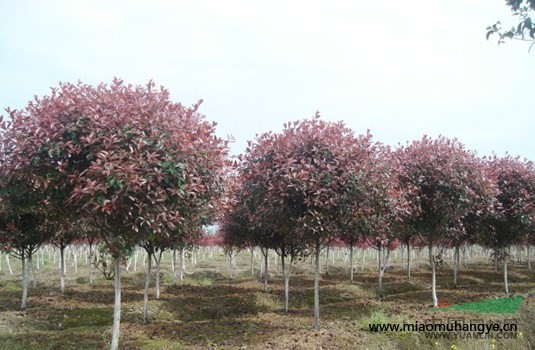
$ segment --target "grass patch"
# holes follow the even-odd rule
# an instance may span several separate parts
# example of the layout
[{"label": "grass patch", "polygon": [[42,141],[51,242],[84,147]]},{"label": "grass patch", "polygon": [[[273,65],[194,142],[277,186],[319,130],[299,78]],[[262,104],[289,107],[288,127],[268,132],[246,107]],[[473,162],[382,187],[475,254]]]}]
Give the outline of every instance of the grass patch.
[{"label": "grass patch", "polygon": [[207,277],[201,277],[197,282],[199,286],[211,286],[213,284],[213,280],[211,278]]},{"label": "grass patch", "polygon": [[7,291],[14,292],[21,292],[22,294],[22,285],[13,281],[6,281],[2,283],[0,283],[0,288]]},{"label": "grass patch", "polygon": [[520,307],[524,300],[523,296],[516,296],[514,297],[510,297],[487,300],[476,302],[472,302],[449,306],[441,309],[449,310],[466,311],[480,313],[496,313],[500,314],[507,313],[515,313]]},{"label": "grass patch", "polygon": [[381,325],[386,324],[390,322],[389,318],[383,310],[379,309],[372,309],[367,316],[363,317],[360,322],[360,325],[362,329],[369,330],[369,325]]}]

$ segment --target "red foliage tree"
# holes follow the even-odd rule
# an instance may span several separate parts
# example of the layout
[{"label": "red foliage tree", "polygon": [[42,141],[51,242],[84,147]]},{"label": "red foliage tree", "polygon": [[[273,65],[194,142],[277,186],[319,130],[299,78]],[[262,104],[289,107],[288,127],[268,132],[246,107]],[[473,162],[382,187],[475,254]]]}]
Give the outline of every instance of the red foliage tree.
[{"label": "red foliage tree", "polygon": [[367,156],[368,147],[361,147],[369,141],[369,136],[363,136],[360,143],[351,130],[345,127],[342,122],[332,123],[321,120],[318,115],[312,119],[285,124],[282,133],[276,134],[269,132],[261,135],[247,148],[242,169],[245,191],[249,191],[246,199],[252,201],[254,220],[261,223],[263,232],[270,235],[269,239],[278,239],[284,234],[283,242],[299,242],[303,249],[309,249],[315,256],[315,280],[314,329],[319,329],[319,291],[320,249],[336,237],[338,220],[342,213],[339,208],[343,198],[358,183],[355,171]]},{"label": "red foliage tree", "polygon": [[425,136],[420,140],[398,149],[397,160],[398,180],[409,205],[409,210],[403,222],[408,229],[419,233],[427,242],[432,273],[432,291],[433,305],[437,307],[435,263],[435,256],[432,248],[445,237],[446,232],[455,233],[461,230],[452,230],[452,227],[461,227],[463,218],[469,215],[485,195],[492,188],[491,183],[484,173],[477,158],[473,153],[466,150],[458,141],[440,137],[434,140]]},{"label": "red foliage tree", "polygon": [[507,295],[509,292],[507,270],[508,250],[511,244],[519,243],[532,233],[534,228],[535,198],[535,165],[530,161],[522,161],[518,158],[514,158],[510,156],[499,157],[495,156],[487,161],[487,170],[497,189],[494,200],[492,209],[486,212],[485,222],[487,226],[485,230],[480,232],[477,240],[484,245],[494,250],[494,258],[504,263],[504,288]]},{"label": "red foliage tree", "polygon": [[67,206],[89,216],[101,229],[100,236],[115,259],[115,307],[111,349],[118,348],[120,316],[120,257],[149,235],[165,235],[184,221],[190,209],[208,203],[221,189],[221,172],[228,145],[214,135],[215,124],[206,122],[203,116],[197,113],[198,104],[191,109],[170,101],[168,92],[163,88],[157,90],[151,81],[145,86],[124,85],[121,80],[115,79],[111,85],[101,84],[95,87],[79,83],[75,85],[64,83],[52,90],[51,95],[31,102],[24,110],[8,111],[13,124],[3,133],[3,149],[11,161],[4,169],[9,175],[21,171],[29,176],[33,187],[44,191],[56,207]]},{"label": "red foliage tree", "polygon": [[[51,228],[55,223],[47,209],[46,201],[22,178],[2,176],[0,183],[0,250],[10,254],[20,259],[22,263],[22,287],[21,310],[26,308],[28,292],[28,276],[29,268],[33,254],[37,251],[39,247],[53,236],[53,232]],[[8,163],[8,159],[3,158],[0,163],[3,171]]]}]

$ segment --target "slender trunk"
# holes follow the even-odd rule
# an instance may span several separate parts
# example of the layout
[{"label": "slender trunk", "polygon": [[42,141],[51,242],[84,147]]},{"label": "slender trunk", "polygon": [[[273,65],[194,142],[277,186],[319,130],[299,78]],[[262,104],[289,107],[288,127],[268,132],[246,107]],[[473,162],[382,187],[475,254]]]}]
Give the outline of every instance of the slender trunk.
[{"label": "slender trunk", "polygon": [[378,247],[378,294],[379,298],[383,298],[384,294],[383,289],[383,285],[382,281],[384,270],[382,264],[382,247]]},{"label": "slender trunk", "polygon": [[528,270],[531,271],[532,271],[531,265],[530,252],[531,248],[529,243],[527,246],[527,254]]},{"label": "slender trunk", "polygon": [[150,282],[150,277],[152,266],[152,259],[149,252],[147,250],[147,255],[149,255],[148,263],[147,268],[146,279],[144,291],[144,296],[143,317],[143,323],[146,324],[148,323],[148,294]]},{"label": "slender trunk", "polygon": [[362,250],[362,259],[361,270],[364,271],[365,264],[366,254],[366,250],[364,247]]},{"label": "slender trunk", "polygon": [[137,247],[134,251],[134,272],[137,272],[137,268],[138,256],[138,252]]},{"label": "slender trunk", "polygon": [[183,281],[184,277],[184,272],[186,268],[185,261],[185,251],[183,247],[181,247],[180,250],[180,272],[179,277],[180,281]]},{"label": "slender trunk", "polygon": [[176,249],[173,249],[172,254],[172,258],[171,262],[172,268],[173,281],[173,285],[176,285],[177,280],[176,277],[177,272],[176,269]]},{"label": "slender trunk", "polygon": [[404,255],[405,251],[404,246],[402,243],[400,247],[401,259],[401,268],[404,269],[405,267],[405,260]]},{"label": "slender trunk", "polygon": [[[35,255],[36,255],[36,260],[35,269],[39,271],[40,267],[40,262],[39,251],[40,250],[38,250]],[[34,282],[35,280],[35,271],[33,267],[32,266],[32,271],[34,275]],[[42,249],[40,249],[41,253],[42,251]],[[1,267],[0,269],[1,271]]]},{"label": "slender trunk", "polygon": [[22,262],[23,288],[22,298],[21,305],[21,310],[25,310],[26,309],[26,305],[28,292],[28,270],[26,262],[26,258],[24,252],[22,252],[21,257]]},{"label": "slender trunk", "polygon": [[115,292],[114,313],[112,333],[112,338],[111,343],[110,350],[118,350],[119,343],[120,329],[121,307],[121,291],[120,268],[120,256],[115,257]]},{"label": "slender trunk", "polygon": [[329,275],[329,258],[330,248],[327,244],[325,258],[325,267],[326,275]]},{"label": "slender trunk", "polygon": [[350,272],[350,282],[353,282],[354,278],[354,274],[353,257],[353,249],[354,251],[352,244],[349,248],[349,254]]},{"label": "slender trunk", "polygon": [[463,254],[463,267],[466,268],[467,266],[467,244],[466,241],[462,250]]},{"label": "slender trunk", "polygon": [[438,307],[438,301],[436,287],[436,274],[435,263],[433,253],[433,247],[431,243],[429,245],[429,260],[431,265],[432,275],[432,293],[433,305],[434,307]]},{"label": "slender trunk", "polygon": [[285,312],[287,313],[289,309],[289,285],[291,273],[291,271],[293,263],[293,257],[291,257],[290,260],[289,264],[285,268],[283,265],[283,270],[286,269],[284,273],[285,293]]},{"label": "slender trunk", "polygon": [[75,274],[78,274],[78,266],[77,259],[78,255],[78,251],[77,249],[72,251],[73,255],[73,263],[75,271]]},{"label": "slender trunk", "polygon": [[40,249],[40,263],[41,267],[45,268],[44,267],[44,249]]},{"label": "slender trunk", "polygon": [[129,272],[129,269],[132,261],[132,257],[129,257],[127,261],[126,268],[125,267],[126,272]]},{"label": "slender trunk", "polygon": [[263,273],[264,279],[264,292],[267,292],[268,290],[268,250],[267,247],[264,251],[263,249],[264,257],[264,275]]},{"label": "slender trunk", "polygon": [[163,252],[163,251],[161,248],[157,260],[155,255],[156,267],[156,299],[158,300],[160,297],[160,263],[162,258]]},{"label": "slender trunk", "polygon": [[28,258],[28,263],[27,265],[30,270],[31,268],[32,276],[32,288],[35,288],[36,286],[36,280],[35,271],[34,267],[32,263],[32,255],[29,255]]},{"label": "slender trunk", "polygon": [[234,269],[236,268],[235,263],[235,250],[232,248],[228,250],[228,263],[229,269]]},{"label": "slender trunk", "polygon": [[1,251],[0,253],[0,272],[2,269],[2,255],[3,255]]},{"label": "slender trunk", "polygon": [[506,254],[506,250],[507,249],[503,248],[504,267],[504,287],[506,295],[509,295],[508,277],[508,273],[507,268],[508,258]]},{"label": "slender trunk", "polygon": [[460,261],[460,246],[458,243],[456,246],[455,244],[454,257],[454,282],[453,280],[454,287],[457,287],[458,285],[458,273]]},{"label": "slender trunk", "polygon": [[93,248],[91,242],[89,245],[89,262],[88,266],[89,270],[89,284],[92,285],[93,285],[93,267],[94,269],[93,262]]},{"label": "slender trunk", "polygon": [[250,259],[251,275],[253,278],[254,276],[254,246],[251,246],[250,249],[251,254]]},{"label": "slender trunk", "polygon": [[315,331],[319,331],[319,319],[320,315],[319,304],[319,289],[320,267],[320,256],[321,248],[320,241],[319,237],[316,237],[315,248],[315,267],[314,290],[314,322],[313,327]]},{"label": "slender trunk", "polygon": [[60,289],[62,294],[64,293],[65,287],[65,262],[64,251],[65,247],[63,245],[61,246],[60,247]]},{"label": "slender trunk", "polygon": [[260,248],[261,252],[260,264],[259,271],[259,278],[262,278],[264,273],[264,252],[263,248]]},{"label": "slender trunk", "polygon": [[406,246],[407,252],[407,277],[410,281],[411,275],[411,256],[410,245],[408,242]]},{"label": "slender trunk", "polygon": [[6,254],[5,257],[6,262],[9,272],[11,276],[14,274],[12,270],[11,264],[10,263],[9,254]]},{"label": "slender trunk", "polygon": [[284,255],[281,254],[281,263],[282,271],[284,279],[284,288],[285,298],[284,307],[286,314],[288,311],[288,298],[286,282],[286,272],[287,274],[285,263],[285,259]]}]

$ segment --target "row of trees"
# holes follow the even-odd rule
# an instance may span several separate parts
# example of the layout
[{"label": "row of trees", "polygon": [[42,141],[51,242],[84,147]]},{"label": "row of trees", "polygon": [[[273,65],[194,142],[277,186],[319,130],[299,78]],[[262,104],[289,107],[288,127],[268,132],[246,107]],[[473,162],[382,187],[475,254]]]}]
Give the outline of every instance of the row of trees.
[{"label": "row of trees", "polygon": [[[0,249],[21,258],[23,267],[23,287],[22,308],[26,306],[28,283],[28,263],[41,244],[52,241],[62,253],[72,241],[85,239],[91,248],[99,241],[114,260],[115,304],[111,349],[118,348],[121,298],[120,261],[139,245],[150,255],[145,290],[144,319],[146,323],[151,263],[155,259],[157,270],[163,251],[181,251],[200,237],[202,227],[218,220],[228,248],[261,247],[266,261],[269,249],[275,249],[280,256],[284,273],[287,310],[291,267],[296,258],[315,256],[314,329],[319,327],[320,250],[338,238],[351,249],[364,240],[380,251],[380,281],[391,249],[401,241],[408,249],[417,238],[428,244],[433,280],[433,301],[437,306],[434,247],[448,243],[457,247],[467,240],[480,242],[505,256],[507,247],[516,240],[529,237],[533,231],[533,212],[535,204],[535,171],[532,163],[509,157],[481,159],[454,140],[426,138],[394,149],[374,141],[370,133],[357,135],[343,124],[324,121],[318,115],[311,119],[287,124],[281,133],[266,132],[249,144],[244,155],[232,163],[227,158],[228,142],[215,136],[215,124],[209,123],[197,111],[199,104],[189,108],[170,101],[168,92],[150,82],[145,86],[125,85],[117,78],[109,85],[61,84],[46,97],[36,98],[23,110],[8,110],[9,120],[0,120]],[[267,270],[264,276],[267,289]]]},{"label": "row of trees", "polygon": [[441,261],[441,252],[435,253],[435,247],[455,246],[457,266],[460,246],[466,242],[477,243],[492,249],[504,264],[505,289],[508,293],[507,274],[507,248],[515,242],[535,239],[535,168],[531,162],[508,156],[481,159],[457,141],[441,137],[434,139],[428,137],[394,149],[373,141],[370,134],[356,135],[342,123],[329,123],[317,117],[287,124],[281,133],[266,132],[250,143],[233,178],[234,201],[225,214],[221,225],[226,244],[242,248],[260,246],[264,253],[271,248],[280,255],[285,279],[285,309],[288,309],[288,292],[291,266],[296,257],[312,255],[315,259],[315,280],[314,329],[319,328],[319,304],[320,250],[336,240],[341,240],[349,247],[352,261],[352,248],[364,241],[378,250],[379,274],[379,293],[382,294],[382,278],[390,250],[401,243],[409,249],[417,241],[427,244],[431,269],[433,305],[438,306],[435,266]]}]

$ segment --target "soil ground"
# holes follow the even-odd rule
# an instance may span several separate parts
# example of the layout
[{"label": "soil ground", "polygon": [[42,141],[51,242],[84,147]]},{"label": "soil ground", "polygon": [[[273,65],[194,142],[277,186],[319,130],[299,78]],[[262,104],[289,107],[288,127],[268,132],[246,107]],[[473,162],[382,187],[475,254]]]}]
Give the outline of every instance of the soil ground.
[{"label": "soil ground", "polygon": [[[349,282],[349,265],[343,258],[343,251],[335,249],[329,260],[328,274],[324,263],[320,285],[321,303],[320,332],[312,331],[313,275],[310,260],[296,263],[290,283],[290,311],[286,314],[283,309],[284,298],[282,273],[277,270],[275,255],[271,257],[268,292],[262,292],[262,282],[258,276],[260,256],[255,258],[255,277],[251,276],[248,251],[238,253],[235,269],[229,269],[223,250],[218,249],[210,260],[209,254],[197,253],[197,266],[192,266],[189,258],[184,280],[173,286],[170,264],[171,253],[164,254],[161,272],[161,299],[155,300],[154,277],[151,282],[149,308],[150,324],[142,323],[143,291],[145,280],[145,267],[140,259],[135,273],[132,266],[122,271],[122,315],[120,348],[125,349],[510,349],[529,349],[535,346],[535,272],[529,272],[525,263],[511,259],[509,266],[510,292],[526,299],[515,314],[479,314],[431,308],[430,268],[423,257],[414,261],[410,281],[401,265],[400,253],[394,255],[384,278],[385,298],[377,299],[377,279],[376,260],[371,250],[365,262],[358,254],[354,283]],[[88,270],[83,258],[78,259],[78,273],[73,272],[72,257],[68,258],[66,292],[62,295],[59,289],[59,272],[57,264],[45,254],[44,266],[36,271],[36,286],[29,289],[28,308],[20,312],[21,285],[20,262],[11,258],[14,275],[10,275],[3,255],[0,273],[0,349],[106,349],[110,341],[113,303],[113,284],[95,271],[95,285],[88,284]],[[438,296],[443,304],[458,304],[503,297],[503,276],[485,256],[479,256],[461,268],[458,288],[452,285],[452,270],[447,261],[438,270]],[[493,323],[515,321],[519,332],[494,335],[485,339],[473,339],[473,334],[457,334],[455,339],[428,339],[430,333],[415,331],[370,332],[369,324],[424,324],[430,320],[443,324],[453,319],[462,319],[464,323],[483,321]]]}]

